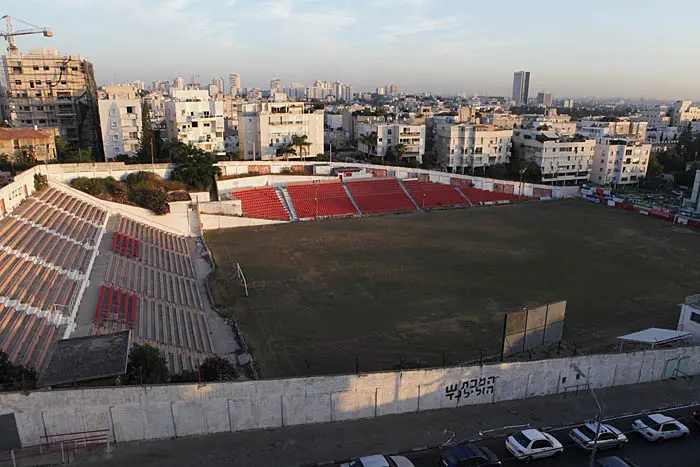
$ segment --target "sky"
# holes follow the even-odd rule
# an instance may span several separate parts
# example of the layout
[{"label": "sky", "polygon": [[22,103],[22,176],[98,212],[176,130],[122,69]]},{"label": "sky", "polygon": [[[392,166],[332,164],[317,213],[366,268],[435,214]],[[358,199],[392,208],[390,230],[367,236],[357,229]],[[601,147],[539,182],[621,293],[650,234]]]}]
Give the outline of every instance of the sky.
[{"label": "sky", "polygon": [[230,72],[240,73],[243,87],[268,87],[270,78],[280,78],[284,87],[296,81],[310,85],[313,80],[340,81],[354,85],[357,92],[395,83],[405,92],[464,93],[487,95],[510,95],[514,70],[531,71],[530,96],[541,90],[557,96],[700,99],[700,26],[700,2],[696,0],[653,1],[649,0],[529,0],[39,0],[5,0],[3,13],[37,25],[51,27],[55,37],[25,36],[16,38],[20,50],[27,51],[32,47],[49,47],[84,56],[94,63],[99,85],[134,80],[172,80],[179,75],[207,84],[217,75],[227,79]]}]

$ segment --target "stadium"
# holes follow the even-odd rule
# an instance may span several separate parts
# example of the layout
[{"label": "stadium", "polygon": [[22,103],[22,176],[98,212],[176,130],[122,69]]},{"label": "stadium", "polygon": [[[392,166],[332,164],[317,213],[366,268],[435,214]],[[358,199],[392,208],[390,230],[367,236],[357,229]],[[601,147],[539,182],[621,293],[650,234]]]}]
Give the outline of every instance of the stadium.
[{"label": "stadium", "polygon": [[[246,408],[230,408],[230,430],[276,425],[257,412],[258,396],[248,395],[250,380],[286,385],[325,375],[376,374],[377,378],[412,369],[435,368],[441,372],[502,361],[504,318],[510,311],[566,300],[566,321],[556,347],[514,356],[514,361],[599,354],[617,348],[616,336],[648,327],[675,328],[678,299],[696,292],[700,251],[696,229],[651,219],[626,209],[611,209],[579,199],[579,187],[554,187],[421,170],[344,163],[222,162],[216,192],[190,192],[191,200],[170,202],[170,214],[158,216],[142,208],[98,199],[69,186],[76,177],[126,177],[129,173],[153,172],[167,179],[171,165],[72,164],[37,166],[21,174],[0,191],[1,220],[0,347],[14,363],[36,369],[43,387],[70,387],[121,374],[125,361],[83,357],[91,362],[80,369],[62,349],[72,342],[89,354],[88,341],[128,334],[128,342],[154,345],[165,356],[171,375],[194,370],[212,354],[227,358],[241,370],[235,400]],[[333,402],[329,416],[308,416],[293,423],[363,417],[361,403],[348,410]],[[60,431],[95,429],[98,423],[86,415],[78,422],[61,419]],[[35,175],[46,175],[49,187],[34,190]],[[169,436],[143,433],[120,436],[122,440]],[[349,393],[345,382],[334,394]],[[442,407],[445,402],[433,402],[425,407]],[[504,392],[491,397],[515,397]]]}]

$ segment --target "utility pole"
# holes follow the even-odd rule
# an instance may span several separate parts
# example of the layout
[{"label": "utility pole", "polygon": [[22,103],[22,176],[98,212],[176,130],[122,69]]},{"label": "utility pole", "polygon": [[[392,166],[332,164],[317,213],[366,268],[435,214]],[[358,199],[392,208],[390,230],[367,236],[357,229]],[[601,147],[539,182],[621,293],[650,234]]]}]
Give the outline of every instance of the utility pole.
[{"label": "utility pole", "polygon": [[589,467],[594,467],[596,452],[597,452],[598,438],[600,433],[601,425],[602,424],[605,405],[605,402],[601,405],[597,397],[593,388],[589,388],[592,395],[598,408],[596,431],[595,438],[593,443],[593,447],[591,451],[591,456],[589,460]]}]

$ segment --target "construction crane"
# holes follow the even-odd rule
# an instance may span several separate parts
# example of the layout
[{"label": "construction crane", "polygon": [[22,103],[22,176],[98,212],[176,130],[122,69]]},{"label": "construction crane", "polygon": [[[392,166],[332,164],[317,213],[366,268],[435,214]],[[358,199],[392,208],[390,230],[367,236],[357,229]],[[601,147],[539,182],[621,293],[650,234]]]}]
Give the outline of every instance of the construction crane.
[{"label": "construction crane", "polygon": [[[18,51],[15,40],[15,36],[37,34],[43,34],[44,37],[53,37],[53,31],[49,28],[43,28],[32,24],[17,18],[12,17],[8,15],[1,16],[0,20],[5,19],[7,31],[0,31],[0,37],[4,38],[8,43],[7,52],[11,54]],[[12,20],[31,27],[27,29],[15,30],[12,23]]]}]

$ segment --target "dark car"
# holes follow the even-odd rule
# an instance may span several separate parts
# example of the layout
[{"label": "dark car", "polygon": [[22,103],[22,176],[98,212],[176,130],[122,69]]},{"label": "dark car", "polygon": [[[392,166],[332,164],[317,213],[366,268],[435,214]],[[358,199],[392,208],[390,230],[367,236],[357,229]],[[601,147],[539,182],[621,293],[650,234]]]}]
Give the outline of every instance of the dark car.
[{"label": "dark car", "polygon": [[693,423],[699,426],[700,426],[700,411],[693,411],[691,416]]},{"label": "dark car", "polygon": [[608,457],[597,459],[597,465],[601,467],[636,467],[638,466],[626,458],[621,458],[616,456],[612,456]]},{"label": "dark car", "polygon": [[440,465],[444,467],[480,467],[501,466],[501,462],[493,452],[485,447],[480,447],[469,445],[458,445],[449,448],[442,452]]}]

